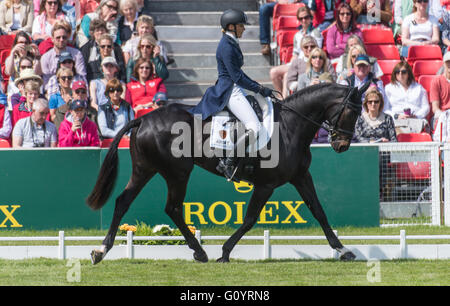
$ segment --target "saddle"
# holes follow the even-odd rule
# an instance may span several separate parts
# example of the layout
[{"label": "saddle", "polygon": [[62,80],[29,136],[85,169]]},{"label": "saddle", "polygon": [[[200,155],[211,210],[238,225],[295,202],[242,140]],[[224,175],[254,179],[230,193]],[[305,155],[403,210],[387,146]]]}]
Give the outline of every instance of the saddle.
[{"label": "saddle", "polygon": [[[237,117],[227,109],[225,109],[213,115],[211,123],[210,146],[212,148],[227,150],[234,150],[234,144],[233,139],[236,132],[237,125],[239,121]],[[254,96],[248,95],[246,97],[256,114],[260,122],[262,127],[257,140],[257,145],[250,148],[250,152],[256,152],[265,146],[269,142],[274,130],[274,109],[273,104],[270,98],[265,98],[261,97],[257,99]]]}]

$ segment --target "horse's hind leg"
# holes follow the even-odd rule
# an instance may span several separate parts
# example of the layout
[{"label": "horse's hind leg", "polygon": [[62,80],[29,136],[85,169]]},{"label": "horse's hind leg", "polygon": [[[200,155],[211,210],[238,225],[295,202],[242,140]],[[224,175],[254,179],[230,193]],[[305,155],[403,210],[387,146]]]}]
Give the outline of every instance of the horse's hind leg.
[{"label": "horse's hind leg", "polygon": [[257,221],[262,209],[273,192],[273,188],[267,187],[255,186],[255,189],[253,193],[242,225],[238,229],[224,244],[222,248],[222,257],[217,260],[217,262],[229,262],[229,257],[232,250],[245,233],[247,233],[254,225]]},{"label": "horse's hind leg", "polygon": [[156,173],[156,172],[149,173],[145,175],[137,175],[135,170],[133,174],[123,192],[117,197],[112,221],[108,232],[102,244],[102,248],[99,250],[93,250],[91,253],[91,260],[93,264],[97,264],[99,262],[104,258],[107,253],[113,246],[115,238],[120,222],[124,215],[128,210],[131,204],[136,197],[145,185]]},{"label": "horse's hind leg", "polygon": [[349,250],[344,247],[335,234],[332,230],[329,224],[325,213],[320,203],[316,193],[312,178],[308,170],[304,175],[297,177],[293,180],[291,182],[295,187],[308,207],[315,218],[319,223],[322,228],[327,239],[331,247],[341,253],[340,260],[352,260],[357,257]]},{"label": "horse's hind leg", "polygon": [[208,262],[208,257],[206,253],[203,249],[198,241],[188,228],[183,217],[183,202],[185,197],[188,180],[188,176],[184,178],[176,177],[166,178],[167,183],[168,187],[168,194],[167,201],[165,209],[166,214],[170,217],[185,238],[188,245],[194,252],[194,259],[201,262]]}]

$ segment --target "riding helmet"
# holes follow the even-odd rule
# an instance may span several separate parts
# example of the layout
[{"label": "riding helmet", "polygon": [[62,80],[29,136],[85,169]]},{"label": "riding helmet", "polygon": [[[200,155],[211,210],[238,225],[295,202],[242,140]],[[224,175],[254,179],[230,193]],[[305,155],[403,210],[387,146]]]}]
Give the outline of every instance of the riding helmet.
[{"label": "riding helmet", "polygon": [[226,30],[226,29],[229,24],[242,24],[249,25],[247,16],[243,11],[235,9],[227,9],[229,10],[224,11],[220,19],[220,21],[222,29]]}]

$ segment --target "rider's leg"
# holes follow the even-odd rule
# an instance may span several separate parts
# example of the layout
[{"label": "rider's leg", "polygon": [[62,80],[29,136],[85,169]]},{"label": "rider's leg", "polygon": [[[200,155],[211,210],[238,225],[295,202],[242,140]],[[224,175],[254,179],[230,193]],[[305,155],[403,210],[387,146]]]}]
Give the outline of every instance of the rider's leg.
[{"label": "rider's leg", "polygon": [[217,170],[224,173],[228,180],[232,179],[236,171],[236,167],[239,156],[236,156],[236,149],[244,148],[242,151],[237,151],[245,154],[245,148],[255,143],[259,132],[261,128],[261,124],[258,119],[253,109],[246,98],[242,89],[235,85],[227,106],[229,110],[233,113],[244,126],[246,131],[243,135],[239,135],[235,143],[235,149],[232,156],[228,156],[220,161]]}]

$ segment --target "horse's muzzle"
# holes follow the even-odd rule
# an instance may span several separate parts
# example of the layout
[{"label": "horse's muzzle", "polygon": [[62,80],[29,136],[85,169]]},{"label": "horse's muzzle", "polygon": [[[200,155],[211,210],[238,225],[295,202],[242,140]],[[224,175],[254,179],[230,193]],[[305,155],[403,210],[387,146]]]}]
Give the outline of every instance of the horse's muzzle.
[{"label": "horse's muzzle", "polygon": [[349,140],[341,139],[339,140],[335,140],[331,141],[331,145],[335,152],[340,153],[347,151],[350,146],[350,142]]}]

